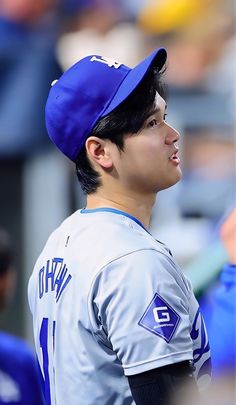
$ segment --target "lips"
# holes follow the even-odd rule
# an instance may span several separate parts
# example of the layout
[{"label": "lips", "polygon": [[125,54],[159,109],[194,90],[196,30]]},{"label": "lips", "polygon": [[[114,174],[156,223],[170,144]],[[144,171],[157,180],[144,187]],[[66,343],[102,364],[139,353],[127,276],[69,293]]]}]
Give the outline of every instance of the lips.
[{"label": "lips", "polygon": [[177,157],[178,150],[179,149],[175,150],[173,154],[169,157],[169,161],[170,160],[176,164],[179,164],[180,162],[180,160],[178,156]]}]

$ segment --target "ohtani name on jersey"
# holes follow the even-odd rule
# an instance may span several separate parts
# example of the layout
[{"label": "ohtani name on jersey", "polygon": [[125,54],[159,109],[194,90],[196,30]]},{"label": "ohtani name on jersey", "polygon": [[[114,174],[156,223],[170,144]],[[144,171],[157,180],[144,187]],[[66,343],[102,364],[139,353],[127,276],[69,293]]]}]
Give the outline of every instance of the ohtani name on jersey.
[{"label": "ohtani name on jersey", "polygon": [[55,298],[57,303],[61,296],[61,295],[65,288],[68,284],[72,277],[69,273],[66,265],[63,258],[54,258],[46,261],[46,263],[39,271],[39,298],[41,299],[45,293],[52,291],[56,291]]}]

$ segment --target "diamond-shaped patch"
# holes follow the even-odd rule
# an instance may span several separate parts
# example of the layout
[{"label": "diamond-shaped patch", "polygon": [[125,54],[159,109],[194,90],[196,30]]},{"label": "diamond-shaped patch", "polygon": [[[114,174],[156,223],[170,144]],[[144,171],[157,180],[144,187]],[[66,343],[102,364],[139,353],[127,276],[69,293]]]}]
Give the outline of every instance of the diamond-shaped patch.
[{"label": "diamond-shaped patch", "polygon": [[142,317],[138,323],[142,327],[164,339],[168,343],[169,343],[175,332],[180,322],[180,316],[176,312],[160,295],[156,293],[153,298]]}]

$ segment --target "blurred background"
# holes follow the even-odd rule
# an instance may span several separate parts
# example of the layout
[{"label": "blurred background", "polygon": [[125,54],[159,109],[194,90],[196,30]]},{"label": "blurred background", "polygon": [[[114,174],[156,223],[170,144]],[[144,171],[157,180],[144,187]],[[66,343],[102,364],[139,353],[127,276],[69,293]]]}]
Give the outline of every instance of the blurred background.
[{"label": "blurred background", "polygon": [[85,200],[77,182],[73,165],[56,150],[48,139],[44,122],[44,107],[51,82],[59,77],[63,71],[79,59],[90,54],[99,54],[112,57],[132,67],[156,48],[162,46],[168,49],[168,67],[165,77],[169,87],[168,106],[168,122],[179,130],[182,136],[180,142],[183,180],[171,189],[160,193],[154,208],[151,227],[154,236],[169,246],[178,262],[192,281],[199,300],[219,281],[219,274],[223,264],[227,261],[227,255],[219,239],[218,232],[221,222],[236,202],[235,93],[236,50],[235,9],[234,0],[21,0],[1,0],[0,5],[0,181],[1,187],[0,210],[0,225],[10,233],[14,241],[18,274],[16,292],[12,305],[0,315],[0,328],[32,341],[32,326],[27,297],[27,283],[35,261],[51,231],[68,215],[85,204]]}]

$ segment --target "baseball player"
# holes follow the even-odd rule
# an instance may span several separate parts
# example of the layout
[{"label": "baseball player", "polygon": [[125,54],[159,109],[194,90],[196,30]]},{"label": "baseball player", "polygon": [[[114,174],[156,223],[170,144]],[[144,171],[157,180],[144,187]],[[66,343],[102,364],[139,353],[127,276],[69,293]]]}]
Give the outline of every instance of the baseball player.
[{"label": "baseball player", "polygon": [[46,123],[49,135],[57,147],[70,159],[75,162],[78,178],[87,196],[87,205],[70,216],[52,233],[36,263],[29,284],[29,303],[33,315],[34,335],[37,354],[44,381],[44,391],[47,404],[92,405],[150,404],[168,405],[172,397],[187,383],[203,385],[209,380],[210,353],[206,329],[190,284],[175,262],[169,249],[163,244],[152,237],[148,230],[152,207],[158,192],[175,184],[181,177],[177,143],[180,134],[166,122],[166,104],[161,76],[164,70],[167,56],[166,50],[162,48],[157,50],[132,69],[112,59],[96,55],[87,56],[75,64],[53,83],[46,106]]}]

